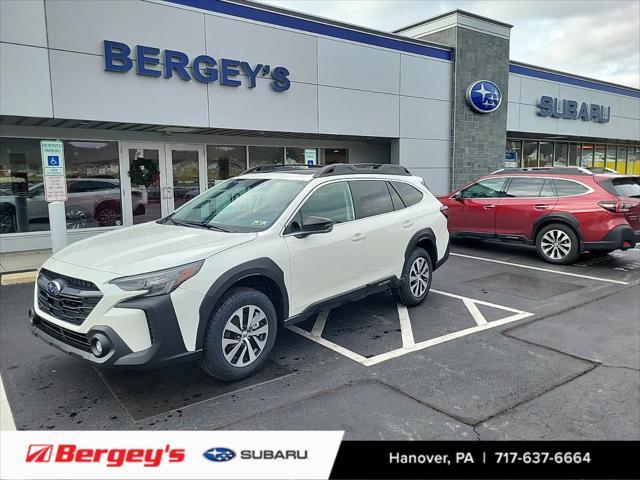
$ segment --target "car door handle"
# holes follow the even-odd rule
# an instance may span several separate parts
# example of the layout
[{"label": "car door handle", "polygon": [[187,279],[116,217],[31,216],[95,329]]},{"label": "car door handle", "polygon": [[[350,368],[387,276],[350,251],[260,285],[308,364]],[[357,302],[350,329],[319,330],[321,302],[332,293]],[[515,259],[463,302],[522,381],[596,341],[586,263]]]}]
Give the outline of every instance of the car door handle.
[{"label": "car door handle", "polygon": [[534,208],[538,210],[545,210],[550,208],[550,206],[549,205],[539,204],[540,205],[535,205]]},{"label": "car door handle", "polygon": [[358,233],[357,233],[353,235],[352,240],[352,241],[356,242],[364,240],[366,238],[366,234]]},{"label": "car door handle", "polygon": [[405,221],[403,225],[403,228],[408,229],[413,227],[414,223],[415,222],[408,220],[410,221]]},{"label": "car door handle", "polygon": [[495,208],[495,205],[493,204],[487,204],[482,207],[485,209],[491,209]]}]

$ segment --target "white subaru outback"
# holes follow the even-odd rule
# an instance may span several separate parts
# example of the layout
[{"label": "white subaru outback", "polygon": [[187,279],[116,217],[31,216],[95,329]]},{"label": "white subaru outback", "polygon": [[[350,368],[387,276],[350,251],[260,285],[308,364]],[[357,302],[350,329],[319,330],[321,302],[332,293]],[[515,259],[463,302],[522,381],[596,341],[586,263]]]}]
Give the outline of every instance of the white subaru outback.
[{"label": "white subaru outback", "polygon": [[106,233],[71,245],[52,256],[39,271],[30,318],[33,333],[51,345],[101,366],[149,368],[189,359],[199,359],[207,373],[227,382],[251,375],[266,362],[280,329],[348,301],[389,289],[408,307],[422,303],[429,291],[433,272],[447,259],[449,240],[445,208],[421,182],[401,165],[337,164],[318,168],[287,165],[255,167],[208,190],[163,219]]}]

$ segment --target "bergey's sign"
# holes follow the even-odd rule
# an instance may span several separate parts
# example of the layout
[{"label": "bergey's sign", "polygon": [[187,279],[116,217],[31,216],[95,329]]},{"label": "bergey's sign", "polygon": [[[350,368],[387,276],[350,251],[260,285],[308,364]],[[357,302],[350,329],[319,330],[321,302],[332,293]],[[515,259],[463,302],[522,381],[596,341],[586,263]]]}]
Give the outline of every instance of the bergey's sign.
[{"label": "bergey's sign", "polygon": [[569,100],[565,99],[559,100],[558,98],[547,96],[542,96],[539,101],[537,114],[540,116],[575,120],[580,119],[584,121],[592,121],[598,123],[608,123],[610,120],[611,107],[597,104],[589,104],[585,102],[580,103],[574,100]]}]

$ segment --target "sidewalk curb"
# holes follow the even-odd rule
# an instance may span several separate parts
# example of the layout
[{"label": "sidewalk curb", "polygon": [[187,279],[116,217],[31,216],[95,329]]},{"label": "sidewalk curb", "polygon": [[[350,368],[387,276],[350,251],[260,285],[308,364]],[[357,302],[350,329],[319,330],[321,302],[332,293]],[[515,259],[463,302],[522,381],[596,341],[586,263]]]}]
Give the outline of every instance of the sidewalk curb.
[{"label": "sidewalk curb", "polygon": [[2,272],[0,275],[0,285],[5,286],[11,285],[32,283],[35,282],[37,274],[37,269],[31,270],[25,270],[9,272]]}]

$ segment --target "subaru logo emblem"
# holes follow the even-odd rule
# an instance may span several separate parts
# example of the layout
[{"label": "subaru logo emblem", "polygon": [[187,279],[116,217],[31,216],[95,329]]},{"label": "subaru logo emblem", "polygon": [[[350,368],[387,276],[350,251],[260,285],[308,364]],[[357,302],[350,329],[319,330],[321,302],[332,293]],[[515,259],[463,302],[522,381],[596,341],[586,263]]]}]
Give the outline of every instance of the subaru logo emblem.
[{"label": "subaru logo emblem", "polygon": [[234,451],[230,449],[222,447],[215,447],[217,448],[212,448],[204,452],[203,455],[205,458],[213,462],[225,462],[233,459],[236,455]]},{"label": "subaru logo emblem", "polygon": [[493,82],[486,80],[481,80],[473,83],[468,87],[466,95],[469,105],[476,111],[480,113],[490,113],[496,110],[500,107],[502,100],[502,93],[498,86]]},{"label": "subaru logo emblem", "polygon": [[61,292],[62,288],[61,284],[56,280],[49,282],[46,287],[48,293],[53,296],[56,296]]}]

